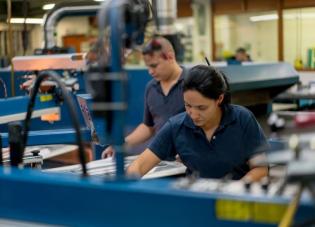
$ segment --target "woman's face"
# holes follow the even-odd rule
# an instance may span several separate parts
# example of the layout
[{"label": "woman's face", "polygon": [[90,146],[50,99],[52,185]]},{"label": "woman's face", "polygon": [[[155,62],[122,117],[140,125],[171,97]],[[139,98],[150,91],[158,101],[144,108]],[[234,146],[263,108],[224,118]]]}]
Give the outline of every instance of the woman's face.
[{"label": "woman's face", "polygon": [[220,95],[218,99],[217,100],[204,97],[202,94],[197,91],[193,90],[188,90],[184,92],[184,99],[186,111],[189,116],[190,116],[196,126],[201,127],[201,128],[210,123],[215,119],[216,119],[217,115],[221,110],[220,105],[223,100],[224,94]]}]

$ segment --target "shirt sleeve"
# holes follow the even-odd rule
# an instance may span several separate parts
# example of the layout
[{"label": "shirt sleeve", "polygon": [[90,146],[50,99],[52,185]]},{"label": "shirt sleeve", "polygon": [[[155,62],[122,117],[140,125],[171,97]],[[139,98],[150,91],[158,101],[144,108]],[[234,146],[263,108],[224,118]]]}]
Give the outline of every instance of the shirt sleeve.
[{"label": "shirt sleeve", "polygon": [[148,148],[162,160],[164,160],[171,157],[175,157],[175,149],[172,134],[172,127],[170,121],[167,121],[161,129],[157,134],[149,145]]},{"label": "shirt sleeve", "polygon": [[262,129],[252,113],[250,111],[249,114],[248,119],[245,125],[244,131],[243,138],[245,149],[245,153],[248,159],[249,159],[255,155],[255,154],[262,153],[266,152],[269,148],[269,145],[265,136]]},{"label": "shirt sleeve", "polygon": [[146,87],[145,91],[144,95],[145,93],[144,100],[144,108],[143,123],[148,126],[151,127],[155,126],[154,125],[153,118],[149,108],[148,101],[148,89],[149,91],[148,87]]}]

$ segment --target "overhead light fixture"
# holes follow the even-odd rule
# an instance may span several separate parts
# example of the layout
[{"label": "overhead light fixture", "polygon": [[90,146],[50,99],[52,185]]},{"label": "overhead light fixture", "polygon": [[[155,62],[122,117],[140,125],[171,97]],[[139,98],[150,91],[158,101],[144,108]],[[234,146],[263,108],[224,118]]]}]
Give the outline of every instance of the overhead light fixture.
[{"label": "overhead light fixture", "polygon": [[55,4],[46,4],[44,5],[43,5],[42,9],[45,10],[50,10],[54,8]]},{"label": "overhead light fixture", "polygon": [[276,20],[278,19],[278,15],[276,14],[265,14],[267,15],[253,16],[249,18],[251,20],[249,21],[256,22],[265,21]]},{"label": "overhead light fixture", "polygon": [[284,18],[287,19],[313,19],[315,18],[315,14],[313,13],[308,13],[296,14],[290,13],[292,14],[284,14]]},{"label": "overhead light fixture", "polygon": [[11,18],[10,23],[13,24],[25,24],[23,23],[30,24],[43,24],[44,21],[43,18],[25,18],[27,19],[23,18]]},{"label": "overhead light fixture", "polygon": [[[253,16],[248,19],[253,22],[268,21],[272,20],[276,20],[278,19],[278,15],[276,14],[265,14],[267,15]],[[313,19],[315,18],[315,14],[313,13],[304,13],[300,15],[298,14],[284,14],[284,19]]]},{"label": "overhead light fixture", "polygon": [[93,0],[96,2],[101,2],[105,0],[103,0]]}]

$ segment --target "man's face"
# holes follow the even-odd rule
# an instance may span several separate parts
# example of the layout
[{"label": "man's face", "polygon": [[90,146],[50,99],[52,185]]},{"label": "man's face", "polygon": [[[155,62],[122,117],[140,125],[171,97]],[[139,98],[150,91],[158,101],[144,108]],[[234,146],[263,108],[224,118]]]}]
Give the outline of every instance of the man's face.
[{"label": "man's face", "polygon": [[241,62],[249,60],[247,58],[247,54],[243,52],[237,52],[235,56],[235,58],[236,60]]},{"label": "man's face", "polygon": [[194,124],[199,127],[203,127],[213,120],[220,109],[220,103],[221,103],[223,99],[223,95],[222,95],[216,100],[207,98],[201,95],[198,91],[193,90],[189,90],[184,92],[184,98],[185,108],[187,113],[191,118],[192,119]]},{"label": "man's face", "polygon": [[148,68],[149,73],[154,79],[158,81],[162,81],[168,79],[170,73],[169,62],[161,52],[155,52],[152,54],[148,54],[144,55],[144,61],[146,65]]}]

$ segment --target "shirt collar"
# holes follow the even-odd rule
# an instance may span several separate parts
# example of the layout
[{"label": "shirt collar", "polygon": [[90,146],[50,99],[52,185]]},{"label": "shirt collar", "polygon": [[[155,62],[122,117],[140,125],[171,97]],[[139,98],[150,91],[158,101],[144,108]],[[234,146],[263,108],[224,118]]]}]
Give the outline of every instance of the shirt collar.
[{"label": "shirt collar", "polygon": [[233,106],[229,104],[222,106],[223,112],[223,116],[220,123],[220,126],[224,127],[232,123],[236,120],[236,117],[234,113],[233,115]]},{"label": "shirt collar", "polygon": [[[225,105],[222,107],[223,113],[222,118],[219,126],[218,129],[219,130],[233,123],[236,119],[235,114],[233,114],[233,106],[228,104],[229,105]],[[188,116],[187,112],[184,121],[184,125],[190,128],[195,130],[199,130],[200,128],[195,125],[189,115]]]}]

